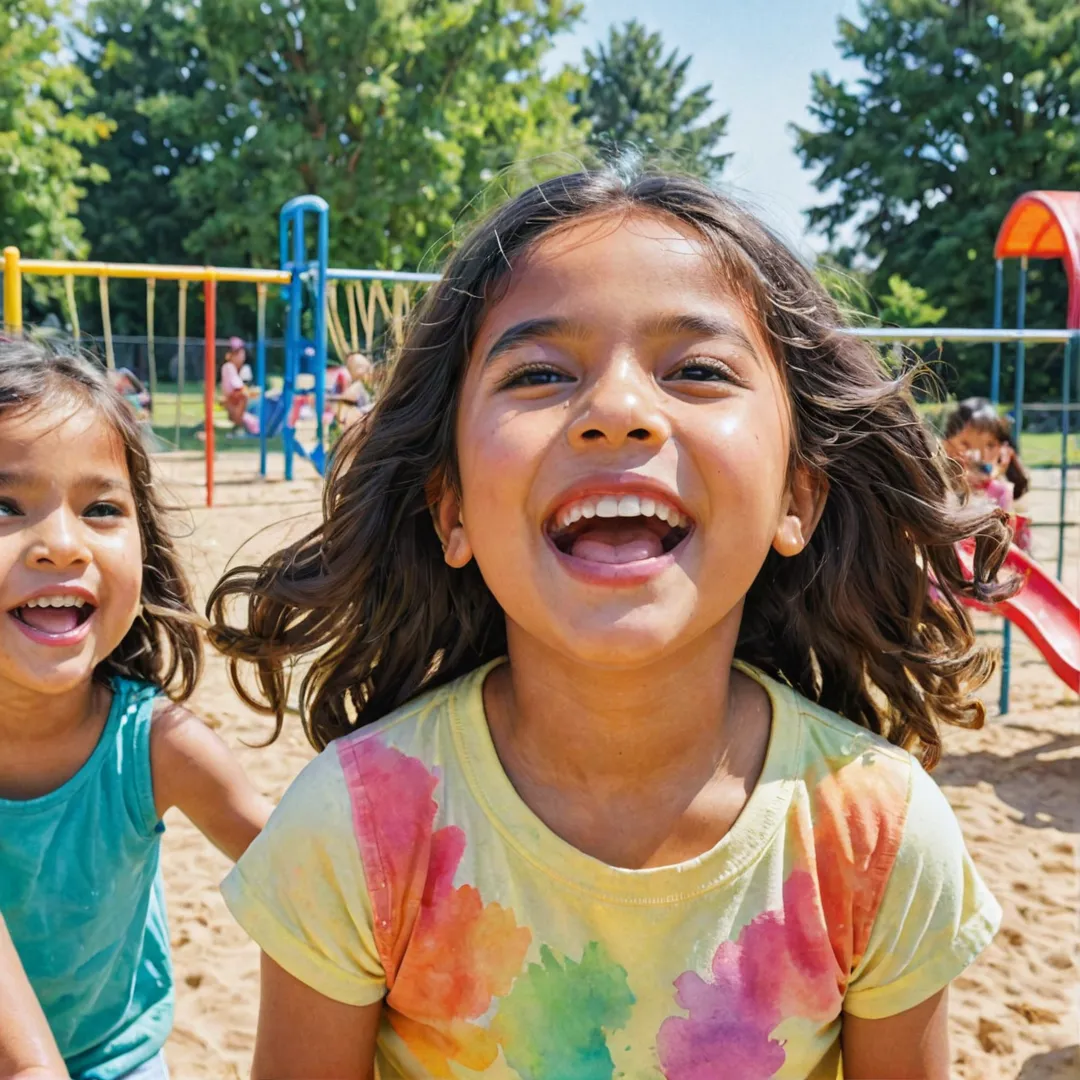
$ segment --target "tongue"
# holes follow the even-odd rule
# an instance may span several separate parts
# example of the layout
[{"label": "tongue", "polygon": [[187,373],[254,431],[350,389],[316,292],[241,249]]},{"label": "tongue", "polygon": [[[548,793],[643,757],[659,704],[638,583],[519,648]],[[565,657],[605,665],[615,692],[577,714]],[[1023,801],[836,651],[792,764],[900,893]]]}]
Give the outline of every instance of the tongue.
[{"label": "tongue", "polygon": [[595,526],[579,534],[573,542],[571,553],[574,557],[588,561],[611,564],[622,564],[641,561],[660,556],[663,552],[662,542],[658,536],[645,526],[623,526],[618,527],[608,526]]},{"label": "tongue", "polygon": [[22,607],[19,612],[20,619],[29,626],[45,633],[59,635],[71,632],[79,626],[79,618],[78,609],[71,607],[60,608]]}]

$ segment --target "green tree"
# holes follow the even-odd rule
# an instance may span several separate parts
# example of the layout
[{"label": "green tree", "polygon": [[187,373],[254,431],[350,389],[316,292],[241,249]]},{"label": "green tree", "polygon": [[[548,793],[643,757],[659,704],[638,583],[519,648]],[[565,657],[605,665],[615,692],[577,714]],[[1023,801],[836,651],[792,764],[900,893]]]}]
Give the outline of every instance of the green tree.
[{"label": "green tree", "polygon": [[933,305],[929,300],[927,291],[906,281],[897,274],[892,274],[887,281],[888,291],[878,295],[878,317],[884,325],[898,327],[925,327],[937,325],[946,314],[947,308]]},{"label": "green tree", "polygon": [[86,246],[77,213],[87,185],[100,183],[109,177],[104,169],[86,163],[82,150],[109,136],[112,126],[103,114],[87,112],[92,87],[76,66],[66,61],[60,21],[71,16],[64,0],[0,0],[0,243],[18,245],[27,256],[69,258],[84,255]]},{"label": "green tree", "polygon": [[844,266],[833,257],[826,255],[819,258],[814,271],[819,281],[840,305],[848,319],[856,326],[928,327],[939,324],[948,309],[931,304],[926,290],[912,285],[897,274],[891,275],[886,284],[886,291],[875,296],[872,291],[874,274],[866,270],[860,270]]},{"label": "green tree", "polygon": [[[198,165],[200,139],[183,139],[173,126],[154,118],[153,102],[192,94],[207,76],[205,37],[196,7],[166,0],[98,0],[89,8],[89,34],[81,45],[80,66],[95,88],[98,102],[117,126],[112,138],[87,151],[87,160],[108,171],[113,182],[93,188],[83,201],[79,214],[95,260],[171,263],[192,261],[184,242],[200,223],[183,203],[172,182],[183,168]],[[116,333],[141,334],[145,332],[145,301],[140,286],[117,284],[112,297],[112,321]],[[176,308],[175,288],[158,289],[158,333],[175,334]],[[84,317],[87,328],[100,329],[95,303],[90,303]],[[192,290],[193,328],[197,322],[198,290]]]},{"label": "green tree", "polygon": [[584,53],[584,65],[587,83],[575,96],[579,118],[591,124],[590,143],[607,158],[629,148],[709,180],[718,177],[730,155],[717,152],[717,145],[727,132],[728,114],[709,120],[704,119],[713,107],[710,83],[686,92],[685,87],[691,56],[680,57],[675,49],[665,56],[661,34],[647,31],[641,23],[633,19],[621,27],[611,26],[607,43]]},{"label": "green tree", "polygon": [[201,30],[206,42],[206,75],[190,93],[160,93],[139,110],[177,145],[195,145],[198,163],[181,166],[172,184],[184,208],[200,224],[184,243],[190,255],[218,263],[277,262],[277,212],[288,197],[317,192],[331,204],[333,260],[350,265],[413,268],[452,230],[463,208],[508,165],[555,150],[578,151],[582,142],[568,97],[576,77],[566,70],[545,79],[539,66],[555,34],[573,24],[580,8],[564,0],[266,0],[221,0],[201,7]]},{"label": "green tree", "polygon": [[[1018,195],[1033,188],[1080,187],[1080,4],[1065,0],[864,0],[859,21],[839,20],[840,48],[845,58],[861,61],[866,73],[852,86],[818,72],[812,83],[812,127],[795,129],[797,150],[805,167],[817,169],[816,187],[831,200],[809,212],[809,223],[834,242],[843,231],[875,265],[871,285],[874,295],[885,293],[890,277],[897,274],[948,310],[951,325],[987,326],[992,320],[993,242],[1006,211]],[[1032,264],[1028,325],[1062,325],[1065,307],[1065,278],[1057,265]],[[1029,352],[1029,389],[1035,397],[1053,392],[1061,357],[1043,348]],[[989,349],[958,352],[962,392],[986,391]]]}]

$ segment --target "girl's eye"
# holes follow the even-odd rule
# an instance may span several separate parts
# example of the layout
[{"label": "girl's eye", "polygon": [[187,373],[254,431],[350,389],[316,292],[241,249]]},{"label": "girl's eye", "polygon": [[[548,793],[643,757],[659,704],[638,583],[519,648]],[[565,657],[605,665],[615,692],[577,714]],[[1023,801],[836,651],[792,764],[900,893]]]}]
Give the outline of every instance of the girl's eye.
[{"label": "girl's eye", "polygon": [[82,516],[88,518],[102,518],[123,516],[123,512],[121,508],[114,504],[105,502],[98,502],[87,507]]},{"label": "girl's eye", "polygon": [[687,361],[669,376],[668,380],[683,380],[693,382],[736,382],[734,374],[728,366],[717,360],[696,358]]},{"label": "girl's eye", "polygon": [[564,372],[550,366],[538,365],[531,365],[517,369],[506,376],[502,383],[503,388],[537,387],[555,385],[561,383],[573,381],[572,377]]},{"label": "girl's eye", "polygon": [[0,499],[0,518],[8,517],[21,516],[21,512],[15,502],[9,499]]}]

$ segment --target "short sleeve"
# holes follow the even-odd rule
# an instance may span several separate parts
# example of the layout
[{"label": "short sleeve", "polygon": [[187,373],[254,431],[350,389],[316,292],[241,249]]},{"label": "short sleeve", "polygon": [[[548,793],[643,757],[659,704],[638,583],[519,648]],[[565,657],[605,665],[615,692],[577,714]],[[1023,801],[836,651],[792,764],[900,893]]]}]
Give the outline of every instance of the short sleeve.
[{"label": "short sleeve", "polygon": [[386,993],[385,976],[374,939],[372,910],[352,821],[350,800],[335,748],[331,746],[301,771],[260,833],[222,884],[222,894],[232,914],[262,950],[289,973],[328,998],[352,1005],[367,1005],[381,999]]},{"label": "short sleeve", "polygon": [[844,1011],[863,1019],[881,1019],[910,1009],[937,993],[963,971],[993,939],[1001,920],[1001,909],[980,878],[965,847],[958,821],[940,789],[918,764],[913,764],[912,788],[903,837],[863,957],[853,973],[844,1002]]}]

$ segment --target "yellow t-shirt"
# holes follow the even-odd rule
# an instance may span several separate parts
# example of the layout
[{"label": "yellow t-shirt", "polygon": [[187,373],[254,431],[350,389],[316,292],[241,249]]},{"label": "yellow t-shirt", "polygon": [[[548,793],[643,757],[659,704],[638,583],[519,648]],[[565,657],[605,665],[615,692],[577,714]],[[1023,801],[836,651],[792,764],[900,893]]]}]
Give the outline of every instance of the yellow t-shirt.
[{"label": "yellow t-shirt", "polygon": [[481,704],[485,668],[417,700],[380,722],[337,741],[306,767],[222,888],[236,919],[276,963],[327,997],[360,1006],[386,998],[377,1052],[378,1076],[388,1078],[475,1078],[490,1080],[692,1080],[837,1077],[841,1012],[876,1019],[909,1009],[944,987],[990,942],[1001,911],[976,874],[953,813],[938,788],[910,755],[747,667],[771,696],[773,721],[763,774],[732,829],[711,851],[679,865],[641,870],[618,869],[587,856],[556,836],[524,804],[501,769]]}]

